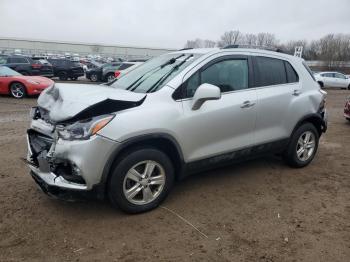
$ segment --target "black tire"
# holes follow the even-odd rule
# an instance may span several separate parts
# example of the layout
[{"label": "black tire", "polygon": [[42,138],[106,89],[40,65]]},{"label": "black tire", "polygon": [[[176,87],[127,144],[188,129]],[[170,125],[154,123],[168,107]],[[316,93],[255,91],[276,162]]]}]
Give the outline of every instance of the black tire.
[{"label": "black tire", "polygon": [[58,73],[59,80],[64,81],[66,81],[68,78],[67,72],[62,71]]},{"label": "black tire", "polygon": [[94,73],[90,75],[90,80],[93,82],[98,82],[99,78],[97,74]]},{"label": "black tire", "polygon": [[[309,123],[305,123],[296,129],[293,134],[290,141],[287,149],[284,154],[284,157],[287,163],[292,167],[301,168],[306,166],[310,164],[317,152],[319,141],[319,134],[317,130],[313,124]],[[298,148],[298,141],[306,132],[310,132],[313,134],[314,138],[314,142],[315,142],[313,151],[307,159],[303,161],[299,159],[297,152]]]},{"label": "black tire", "polygon": [[78,78],[76,77],[71,77],[71,80],[76,81],[77,81]]},{"label": "black tire", "polygon": [[108,82],[110,82],[114,80],[114,73],[108,73],[105,77],[105,81]]},{"label": "black tire", "polygon": [[14,82],[13,84],[12,82],[9,88],[9,92],[11,96],[17,99],[21,99],[27,96],[27,93],[26,88],[23,83],[18,82]]},{"label": "black tire", "polygon": [[321,88],[325,87],[324,86],[323,82],[320,81],[318,82]]},{"label": "black tire", "polygon": [[30,75],[29,72],[25,71],[19,71],[19,73],[25,76],[29,76]]},{"label": "black tire", "polygon": [[[127,151],[120,159],[114,167],[108,184],[108,195],[112,205],[128,213],[140,213],[149,211],[159,206],[161,202],[165,199],[172,187],[174,182],[174,170],[172,162],[167,155],[158,149],[151,148],[137,149],[138,148]],[[159,189],[159,195],[149,203],[141,204],[136,204],[129,201],[124,193],[124,187],[127,180],[126,176],[129,170],[143,161],[153,161],[160,165],[163,169],[165,176],[164,183],[161,191]],[[144,189],[137,194],[142,194],[142,198],[144,198]],[[133,185],[133,186],[142,187],[140,182]]]}]

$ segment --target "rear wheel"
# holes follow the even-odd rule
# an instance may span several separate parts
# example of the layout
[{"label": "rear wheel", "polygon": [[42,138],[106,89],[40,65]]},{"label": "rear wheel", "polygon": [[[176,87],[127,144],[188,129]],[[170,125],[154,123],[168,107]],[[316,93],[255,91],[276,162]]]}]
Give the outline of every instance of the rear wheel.
[{"label": "rear wheel", "polygon": [[75,81],[79,78],[76,77],[71,77],[71,80]]},{"label": "rear wheel", "polygon": [[30,75],[29,72],[25,71],[19,71],[19,73],[25,76],[29,76]]},{"label": "rear wheel", "polygon": [[26,87],[21,83],[17,82],[10,84],[10,94],[15,98],[19,99],[23,98],[27,95],[26,91]]},{"label": "rear wheel", "polygon": [[66,81],[68,78],[67,73],[63,71],[58,73],[59,80],[64,81]]},{"label": "rear wheel", "polygon": [[93,82],[97,82],[98,80],[98,75],[94,73],[92,75],[91,73],[90,80]]},{"label": "rear wheel", "polygon": [[106,78],[107,82],[110,82],[114,80],[115,78],[113,73],[110,73],[106,75]]},{"label": "rear wheel", "polygon": [[318,132],[313,124],[309,123],[305,123],[296,130],[292,136],[291,140],[285,153],[285,159],[290,166],[300,168],[308,165],[313,159],[317,151],[319,142],[319,136]]},{"label": "rear wheel", "polygon": [[167,196],[173,184],[174,178],[174,169],[170,160],[166,154],[156,149],[150,148],[144,149],[135,149],[127,152],[115,167],[112,174],[109,182],[108,191],[109,197],[112,204],[126,212],[131,213],[139,213],[151,210],[157,207]]}]

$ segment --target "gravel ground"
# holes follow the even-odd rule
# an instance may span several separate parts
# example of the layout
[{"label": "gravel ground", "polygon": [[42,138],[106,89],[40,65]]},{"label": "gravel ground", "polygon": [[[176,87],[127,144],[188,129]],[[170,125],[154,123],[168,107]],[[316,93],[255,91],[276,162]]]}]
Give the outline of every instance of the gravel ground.
[{"label": "gravel ground", "polygon": [[91,201],[87,202],[65,202],[52,199],[39,191],[29,174],[29,170],[20,160],[26,153],[25,131],[28,126],[28,109],[35,104],[35,99],[14,100],[8,97],[0,96],[0,261],[222,261],[350,261],[350,124],[342,116],[344,101],[349,91],[331,90],[328,97],[329,130],[322,138],[317,156],[311,165],[303,169],[290,169],[279,158],[269,157],[192,176],[177,184],[161,208],[141,215],[127,215],[112,208],[108,202]]}]

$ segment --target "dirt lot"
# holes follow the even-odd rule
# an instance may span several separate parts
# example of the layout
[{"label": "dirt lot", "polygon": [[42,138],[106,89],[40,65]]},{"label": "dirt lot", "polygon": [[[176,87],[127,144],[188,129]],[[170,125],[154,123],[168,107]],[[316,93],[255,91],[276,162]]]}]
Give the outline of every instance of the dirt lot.
[{"label": "dirt lot", "polygon": [[[252,161],[190,177],[178,184],[162,207],[145,214],[130,216],[112,208],[108,203],[95,201],[69,203],[51,199],[39,191],[28,173],[28,169],[20,160],[26,153],[25,131],[28,125],[28,109],[35,104],[35,99],[16,100],[0,96],[0,261],[328,261],[350,261],[350,125],[342,116],[343,102],[349,91],[329,91],[328,108],[330,114],[329,131],[322,139],[317,157],[309,167],[302,169],[291,169],[278,159],[273,157]],[[179,215],[196,227],[198,231],[175,214]]]}]

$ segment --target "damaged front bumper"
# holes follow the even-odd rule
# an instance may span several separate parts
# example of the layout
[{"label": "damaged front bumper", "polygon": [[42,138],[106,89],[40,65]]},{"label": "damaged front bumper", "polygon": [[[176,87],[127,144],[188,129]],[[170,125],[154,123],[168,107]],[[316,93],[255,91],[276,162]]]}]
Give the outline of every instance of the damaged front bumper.
[{"label": "damaged front bumper", "polygon": [[55,132],[51,129],[49,124],[45,123],[41,120],[33,120],[30,128],[27,133],[27,143],[28,147],[27,162],[33,177],[42,190],[46,193],[60,197],[69,193],[95,193],[98,188],[104,188],[104,184],[102,177],[104,169],[111,155],[118,147],[119,143],[98,135],[93,136],[87,140],[68,141],[60,139],[55,136]]}]

